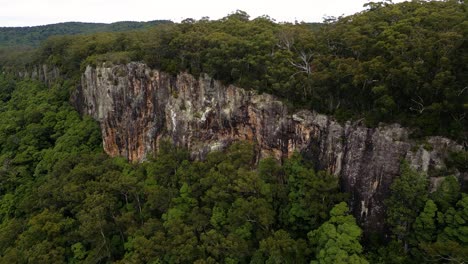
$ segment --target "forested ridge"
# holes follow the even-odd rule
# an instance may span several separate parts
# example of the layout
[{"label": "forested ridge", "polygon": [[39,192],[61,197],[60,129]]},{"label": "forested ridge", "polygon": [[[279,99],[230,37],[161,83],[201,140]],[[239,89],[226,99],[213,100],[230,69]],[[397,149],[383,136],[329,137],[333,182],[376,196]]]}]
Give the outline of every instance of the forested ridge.
[{"label": "forested ridge", "polygon": [[159,24],[172,23],[171,21],[165,20],[154,20],[156,21],[141,22],[125,21],[112,23],[108,24],[104,23],[67,22],[40,26],[24,27],[0,27],[0,47],[16,47],[14,48],[23,47],[36,47],[43,41],[52,36],[66,35],[87,34],[101,32],[118,32],[142,29],[148,28]]},{"label": "forested ridge", "polygon": [[[132,164],[121,158],[112,158],[103,153],[99,125],[89,117],[79,115],[68,101],[85,66],[140,61],[173,74],[183,71],[196,75],[206,73],[223,82],[274,94],[288,103],[292,109],[307,108],[334,115],[340,120],[363,119],[370,127],[382,122],[399,122],[414,129],[413,136],[442,135],[464,142],[467,134],[467,33],[466,4],[462,1],[413,1],[399,4],[370,3],[367,11],[343,18],[329,18],[322,25],[277,23],[266,16],[252,19],[244,12],[238,11],[220,20],[188,19],[179,24],[162,24],[143,31],[113,32],[48,38],[37,50],[0,53],[0,131],[0,263],[464,263],[468,258],[468,197],[451,171],[467,172],[467,152],[451,153],[437,189],[430,193],[427,175],[415,171],[403,161],[400,175],[391,186],[392,194],[386,201],[388,234],[364,234],[346,205],[350,195],[341,191],[339,179],[323,171],[314,171],[314,165],[298,153],[281,162],[268,157],[257,162],[255,143],[237,142],[224,151],[212,153],[203,161],[192,160],[187,150],[174,148],[170,142],[163,143],[156,155],[139,164]],[[21,80],[13,73],[41,63],[58,66],[64,78],[49,87],[34,80]]]},{"label": "forested ridge", "polygon": [[413,136],[442,135],[466,142],[468,89],[467,84],[467,22],[466,3],[458,1],[445,1],[416,1],[393,4],[387,2],[369,3],[367,11],[342,18],[328,18],[324,24],[303,24],[276,23],[266,16],[252,19],[245,12],[239,11],[218,20],[202,19],[198,21],[187,19],[178,24],[163,24],[144,31],[122,33],[101,33],[89,35],[53,37],[44,42],[38,50],[27,54],[11,52],[0,53],[2,66],[49,64],[58,66],[68,77],[77,79],[86,65],[99,65],[103,62],[123,63],[131,61],[142,61],[153,67],[175,74],[181,71],[187,71],[195,76],[205,72],[216,79],[242,87],[273,94],[287,102],[293,108],[306,108],[333,115],[340,120],[362,119],[370,126],[376,126],[380,122],[396,122],[414,129]]}]

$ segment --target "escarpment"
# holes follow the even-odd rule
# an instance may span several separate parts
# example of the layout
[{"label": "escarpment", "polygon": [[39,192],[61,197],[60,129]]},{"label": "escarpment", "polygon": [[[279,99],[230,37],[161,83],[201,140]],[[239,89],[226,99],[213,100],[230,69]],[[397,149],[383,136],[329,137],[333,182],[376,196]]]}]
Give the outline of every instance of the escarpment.
[{"label": "escarpment", "polygon": [[4,68],[5,72],[10,72],[21,78],[28,79],[36,80],[44,83],[49,86],[53,85],[54,82],[61,77],[60,71],[58,67],[52,65],[42,64],[40,65],[34,65],[27,69],[18,70],[14,68]]},{"label": "escarpment", "polygon": [[93,68],[88,66],[82,77],[82,83],[74,95],[74,104],[81,113],[90,115],[101,123],[104,150],[111,156],[122,156],[132,161],[143,161],[148,155],[154,153],[162,139],[170,138],[176,145],[190,149],[194,157],[202,158],[210,151],[222,149],[232,141],[247,140],[254,142],[259,150],[260,157],[273,156],[279,159],[289,156],[295,151],[301,152],[316,165],[317,169],[326,170],[340,178],[343,189],[351,194],[350,204],[359,222],[367,232],[378,232],[384,228],[384,200],[389,194],[389,187],[394,177],[398,176],[401,159],[406,159],[415,168],[421,171],[436,172],[445,166],[444,159],[448,152],[462,150],[461,146],[448,139],[433,136],[427,140],[432,150],[426,149],[408,139],[409,130],[396,124],[369,129],[358,122],[337,123],[333,118],[305,110],[290,114],[285,105],[273,96],[249,91],[230,85],[225,85],[204,75],[198,78],[182,72],[177,77],[152,69],[141,63],[130,63],[126,65]]}]

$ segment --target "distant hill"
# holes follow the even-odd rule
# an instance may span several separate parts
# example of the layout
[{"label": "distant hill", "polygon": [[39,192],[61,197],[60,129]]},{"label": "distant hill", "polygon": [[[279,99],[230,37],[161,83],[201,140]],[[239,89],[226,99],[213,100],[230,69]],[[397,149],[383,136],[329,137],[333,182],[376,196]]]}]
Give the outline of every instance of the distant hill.
[{"label": "distant hill", "polygon": [[124,31],[144,29],[155,25],[173,23],[168,20],[154,20],[156,21],[141,22],[125,21],[108,24],[104,23],[93,23],[71,22],[29,27],[0,27],[0,47],[25,46],[30,46],[34,47],[39,45],[44,40],[51,36],[58,35],[72,35],[93,33],[102,32],[120,32]]}]

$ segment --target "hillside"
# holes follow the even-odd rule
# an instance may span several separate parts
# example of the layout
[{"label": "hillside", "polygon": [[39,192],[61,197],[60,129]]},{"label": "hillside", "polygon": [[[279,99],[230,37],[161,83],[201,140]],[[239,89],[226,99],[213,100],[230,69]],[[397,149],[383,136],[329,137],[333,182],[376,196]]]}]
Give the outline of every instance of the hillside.
[{"label": "hillside", "polygon": [[[370,186],[364,175],[347,174],[351,189],[340,183],[341,179],[325,170],[317,170],[313,155],[294,153],[280,162],[272,158],[257,160],[259,144],[246,141],[232,144],[224,150],[211,152],[202,160],[194,160],[187,149],[174,147],[171,141],[159,140],[157,154],[140,163],[131,163],[120,157],[111,157],[103,153],[100,125],[88,116],[81,117],[68,103],[68,91],[74,86],[68,81],[48,87],[35,81],[19,81],[0,75],[0,192],[0,263],[203,263],[216,261],[230,263],[308,263],[312,260],[348,263],[405,263],[424,262],[445,263],[439,256],[460,262],[468,256],[465,228],[468,199],[465,190],[460,190],[460,178],[454,175],[466,175],[466,152],[450,153],[424,150],[433,146],[433,141],[407,151],[444,157],[444,168],[428,171],[437,175],[438,187],[434,187],[425,172],[417,172],[404,162],[400,165],[386,159],[380,164],[400,171],[390,187],[388,174],[379,176],[374,159],[349,162],[351,171],[366,164],[369,171],[377,172]],[[384,232],[373,233],[365,226],[366,241],[357,220],[374,213],[375,204],[365,204],[360,211],[350,210],[360,204],[358,199],[377,200],[386,197],[384,202],[387,213],[383,223],[389,228],[389,239],[384,239]],[[140,76],[121,95],[118,85],[101,87],[105,95],[109,87],[118,98],[125,94],[139,93]],[[374,153],[377,159],[393,157],[394,146],[408,147],[397,139],[394,145],[382,145]],[[356,148],[346,155],[360,157],[359,148],[369,153],[367,138],[360,143],[351,137],[340,139]],[[130,117],[145,113],[117,105],[111,111]],[[278,103],[265,101],[265,95],[257,99],[258,107],[277,107]],[[184,105],[181,92],[167,95],[179,106]],[[139,126],[138,120],[127,122],[123,120],[121,124],[131,131]],[[123,105],[129,107],[145,97],[142,93]],[[118,83],[126,78],[121,71],[116,70]],[[139,135],[134,139],[123,133],[121,138],[138,141]],[[104,128],[110,135],[122,132]],[[389,141],[384,130],[380,140]],[[98,120],[112,125],[115,120]],[[175,115],[183,115],[185,110],[180,109]],[[381,191],[385,188],[390,188],[386,195]],[[216,124],[206,129],[215,130]],[[164,94],[164,88],[155,91]],[[312,150],[320,146],[311,144]],[[429,188],[437,189],[429,194]]]},{"label": "hillside", "polygon": [[368,126],[376,126],[381,122],[390,123],[395,122],[414,128],[414,137],[441,135],[467,142],[468,120],[466,116],[468,96],[467,81],[467,26],[465,5],[456,1],[414,1],[397,4],[373,4],[368,11],[328,22],[312,31],[309,24],[278,24],[266,17],[251,18],[241,10],[217,21],[188,19],[179,24],[159,26],[145,31],[122,33],[102,33],[93,35],[56,37],[50,39],[29,56],[7,51],[0,61],[0,65],[17,64],[48,64],[58,66],[63,74],[77,79],[88,64],[95,66],[103,63],[127,63],[131,61],[143,61],[151,67],[175,74],[184,70],[196,76],[204,72],[218,80],[278,96],[292,108],[306,108],[333,115],[341,121],[363,119]]},{"label": "hillside", "polygon": [[[394,4],[389,1],[369,4],[367,10],[350,16],[326,20],[323,24],[277,23],[267,16],[253,18],[240,10],[218,20],[185,20],[180,23],[165,23],[138,30],[50,36],[35,47],[12,47],[0,49],[0,263],[341,263],[464,263],[468,257],[468,162],[467,141],[468,79],[467,10],[464,1],[417,1]],[[73,32],[75,24],[71,23],[63,32]]]},{"label": "hillside", "polygon": [[156,21],[140,22],[124,21],[107,24],[103,23],[93,23],[71,22],[29,27],[0,27],[0,48],[9,47],[36,47],[44,40],[51,36],[64,35],[68,35],[87,34],[101,32],[121,32],[125,31],[146,29],[155,25],[172,23],[171,21],[163,20],[154,20]]}]

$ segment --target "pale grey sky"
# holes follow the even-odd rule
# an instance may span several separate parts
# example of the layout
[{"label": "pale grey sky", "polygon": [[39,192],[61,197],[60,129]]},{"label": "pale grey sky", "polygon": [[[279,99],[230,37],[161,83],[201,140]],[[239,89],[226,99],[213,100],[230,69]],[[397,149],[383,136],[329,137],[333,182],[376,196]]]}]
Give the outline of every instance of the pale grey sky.
[{"label": "pale grey sky", "polygon": [[[199,19],[205,15],[213,19],[219,19],[238,9],[245,11],[253,18],[263,15],[268,15],[280,22],[284,21],[295,22],[293,21],[320,22],[324,16],[332,16],[349,15],[364,10],[363,6],[368,0],[247,0],[226,1],[220,0],[166,0],[162,1],[154,0],[57,0],[0,0],[0,26],[29,26],[71,21],[94,22],[137,21],[144,21],[162,19],[168,19],[178,22],[186,18]],[[404,0],[397,0],[393,2],[401,2]]]}]

